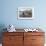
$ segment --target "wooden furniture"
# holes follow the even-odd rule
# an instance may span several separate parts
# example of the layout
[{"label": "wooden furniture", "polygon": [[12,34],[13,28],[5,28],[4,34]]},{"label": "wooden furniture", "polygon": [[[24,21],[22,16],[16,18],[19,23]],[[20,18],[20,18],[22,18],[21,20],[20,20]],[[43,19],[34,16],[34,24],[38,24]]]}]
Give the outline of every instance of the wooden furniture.
[{"label": "wooden furniture", "polygon": [[3,32],[3,40],[2,45],[5,46],[44,46],[44,32]]},{"label": "wooden furniture", "polygon": [[26,32],[28,33],[24,33],[24,46],[44,46],[44,33],[42,32],[30,32],[32,33],[28,32],[30,33]]}]

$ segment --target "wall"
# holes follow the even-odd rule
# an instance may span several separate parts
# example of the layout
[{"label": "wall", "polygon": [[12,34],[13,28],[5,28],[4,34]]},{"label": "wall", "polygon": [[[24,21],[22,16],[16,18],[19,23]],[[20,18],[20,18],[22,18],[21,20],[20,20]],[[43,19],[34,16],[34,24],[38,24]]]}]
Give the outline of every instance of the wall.
[{"label": "wall", "polygon": [[[46,0],[1,0],[1,11],[0,20],[0,24],[4,24],[6,26],[10,24],[16,25],[14,26],[17,28],[25,28],[34,27],[38,27],[39,25],[44,28],[46,28],[46,20],[45,22],[46,18],[46,8],[45,3],[46,5]],[[17,19],[17,8],[20,7],[29,7],[27,6],[35,8],[34,9],[34,14],[35,18],[31,20],[21,20]]]}]

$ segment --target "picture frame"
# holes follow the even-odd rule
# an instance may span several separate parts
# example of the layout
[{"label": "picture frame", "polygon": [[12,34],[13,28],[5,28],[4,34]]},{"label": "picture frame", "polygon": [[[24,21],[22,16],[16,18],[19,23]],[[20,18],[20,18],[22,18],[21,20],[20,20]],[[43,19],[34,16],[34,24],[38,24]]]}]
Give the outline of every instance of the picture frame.
[{"label": "picture frame", "polygon": [[18,10],[18,19],[33,19],[34,17],[34,8],[30,7],[19,7]]}]

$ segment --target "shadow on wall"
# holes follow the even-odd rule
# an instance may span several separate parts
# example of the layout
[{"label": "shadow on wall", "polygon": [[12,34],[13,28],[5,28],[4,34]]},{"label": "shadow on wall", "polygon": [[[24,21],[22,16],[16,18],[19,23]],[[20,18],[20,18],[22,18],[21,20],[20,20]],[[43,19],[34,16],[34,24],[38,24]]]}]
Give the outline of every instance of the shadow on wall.
[{"label": "shadow on wall", "polygon": [[0,43],[2,43],[2,36],[4,35],[1,33],[6,31],[7,30],[2,30],[7,27],[3,24],[0,24]]}]

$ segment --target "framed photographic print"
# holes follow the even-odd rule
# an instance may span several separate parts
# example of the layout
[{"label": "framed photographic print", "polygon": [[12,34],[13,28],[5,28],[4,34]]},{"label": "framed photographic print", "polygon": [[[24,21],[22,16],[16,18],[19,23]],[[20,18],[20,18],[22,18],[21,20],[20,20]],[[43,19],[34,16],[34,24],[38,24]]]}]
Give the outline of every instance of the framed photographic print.
[{"label": "framed photographic print", "polygon": [[30,7],[19,7],[18,10],[18,19],[33,19],[34,17],[34,8]]}]

